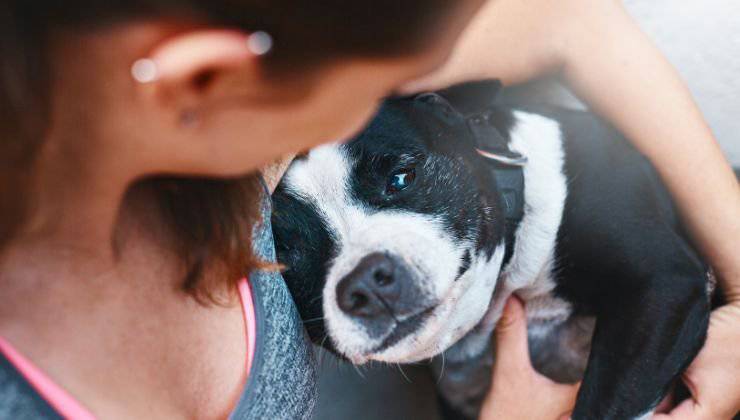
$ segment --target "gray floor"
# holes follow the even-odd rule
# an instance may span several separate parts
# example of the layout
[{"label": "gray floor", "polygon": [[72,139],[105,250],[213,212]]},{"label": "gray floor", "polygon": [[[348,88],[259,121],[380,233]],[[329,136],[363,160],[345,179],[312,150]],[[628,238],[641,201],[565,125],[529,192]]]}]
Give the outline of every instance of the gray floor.
[{"label": "gray floor", "polygon": [[380,364],[356,368],[348,363],[341,362],[325,351],[317,349],[317,356],[320,362],[319,399],[315,418],[322,420],[397,420],[411,419],[438,420],[434,386],[434,379],[428,369],[423,366],[384,366]]},{"label": "gray floor", "polygon": [[[740,164],[740,19],[740,0],[624,0],[629,10],[684,77],[728,157],[736,166]],[[406,378],[396,366],[389,367],[377,366],[361,369],[362,376],[352,367],[338,361],[328,354],[322,354],[321,359],[320,398],[315,418],[322,420],[389,420],[416,419],[433,420],[437,418],[434,394],[434,380],[424,367],[403,367]],[[545,81],[526,91],[520,90],[516,94],[532,94],[558,102],[569,101],[557,87]]]}]

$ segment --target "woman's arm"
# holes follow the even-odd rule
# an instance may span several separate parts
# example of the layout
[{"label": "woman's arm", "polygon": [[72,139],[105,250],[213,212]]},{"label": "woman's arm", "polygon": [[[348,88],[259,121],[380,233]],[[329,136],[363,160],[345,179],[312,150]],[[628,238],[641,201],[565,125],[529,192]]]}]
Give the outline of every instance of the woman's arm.
[{"label": "woman's arm", "polygon": [[507,84],[515,84],[546,73],[558,71],[577,94],[621,131],[653,162],[671,191],[702,250],[716,270],[731,300],[740,302],[740,195],[740,186],[689,92],[675,70],[636,25],[617,0],[528,0],[494,0],[484,6],[463,35],[448,63],[435,73],[404,88],[407,92],[440,88],[461,81],[495,77]]},{"label": "woman's arm", "polygon": [[676,72],[635,24],[617,0],[494,0],[485,6],[464,34],[448,63],[438,72],[407,86],[406,91],[430,90],[466,80],[496,77],[508,84],[521,82],[544,73],[559,72],[572,89],[594,109],[620,130],[652,161],[670,190],[697,243],[719,276],[731,304],[713,312],[707,344],[685,375],[694,399],[681,405],[676,417],[697,419],[730,418],[740,407],[740,252],[740,186],[686,87]]},{"label": "woman's arm", "polygon": [[625,134],[654,164],[673,195],[698,244],[722,280],[725,291],[731,300],[740,302],[740,185],[686,87],[673,68],[639,29],[621,6],[613,1],[595,1],[567,31],[561,53],[563,57],[562,73],[575,92]]}]

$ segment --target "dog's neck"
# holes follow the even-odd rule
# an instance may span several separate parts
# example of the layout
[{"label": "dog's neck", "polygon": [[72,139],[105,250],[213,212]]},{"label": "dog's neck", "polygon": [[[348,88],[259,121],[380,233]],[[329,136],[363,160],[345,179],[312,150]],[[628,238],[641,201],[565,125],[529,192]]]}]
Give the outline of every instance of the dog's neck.
[{"label": "dog's neck", "polygon": [[567,191],[566,178],[563,172],[564,156],[561,131],[558,122],[539,115],[514,111],[516,121],[509,134],[509,149],[527,158],[527,163],[523,166],[524,184],[524,214],[513,235],[513,249],[510,260],[503,263],[499,276],[498,283],[487,313],[479,325],[457,344],[444,353],[451,360],[459,360],[476,356],[486,349],[492,332],[501,315],[505,301],[514,293],[527,302],[527,313],[531,333],[535,333],[539,323],[563,320],[570,314],[571,309],[568,303],[551,295],[555,285],[552,276],[556,240],[562,217]]}]

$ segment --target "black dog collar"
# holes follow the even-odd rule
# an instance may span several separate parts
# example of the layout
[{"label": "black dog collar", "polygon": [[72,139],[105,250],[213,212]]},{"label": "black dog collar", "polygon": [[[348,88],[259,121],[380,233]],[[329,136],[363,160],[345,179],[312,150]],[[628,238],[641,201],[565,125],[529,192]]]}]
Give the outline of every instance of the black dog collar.
[{"label": "black dog collar", "polygon": [[506,221],[506,249],[503,264],[507,264],[513,255],[515,240],[515,233],[524,215],[524,190],[525,186],[523,168],[527,162],[527,158],[519,153],[510,149],[509,142],[493,124],[490,111],[483,111],[466,118],[467,125],[476,143],[476,150],[478,154],[486,159],[494,173],[497,189],[500,194]]},{"label": "black dog collar", "polygon": [[436,110],[440,118],[452,125],[464,124],[474,141],[476,152],[485,159],[493,172],[506,220],[505,229],[506,250],[503,265],[507,264],[513,255],[516,231],[524,216],[524,177],[523,168],[527,163],[527,158],[511,149],[507,138],[503,136],[496,126],[497,122],[495,106],[497,97],[503,85],[497,80],[485,80],[455,86],[435,93],[418,94],[415,99],[424,103],[431,104]]}]

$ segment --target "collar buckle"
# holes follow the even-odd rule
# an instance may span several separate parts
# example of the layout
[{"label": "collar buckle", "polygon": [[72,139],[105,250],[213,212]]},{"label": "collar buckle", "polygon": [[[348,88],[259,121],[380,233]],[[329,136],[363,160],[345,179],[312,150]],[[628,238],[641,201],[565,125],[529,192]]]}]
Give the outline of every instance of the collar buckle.
[{"label": "collar buckle", "polygon": [[480,155],[493,163],[511,167],[522,167],[527,163],[528,159],[523,155],[512,150],[509,145],[510,141],[501,134],[495,126],[493,122],[489,111],[484,111],[468,116],[466,119],[467,125],[474,138],[477,145],[476,152]]},{"label": "collar buckle", "polygon": [[501,151],[503,150],[490,151],[484,150],[480,148],[476,148],[476,152],[481,156],[496,163],[507,166],[524,167],[528,162],[528,158],[520,153],[509,150]]}]

